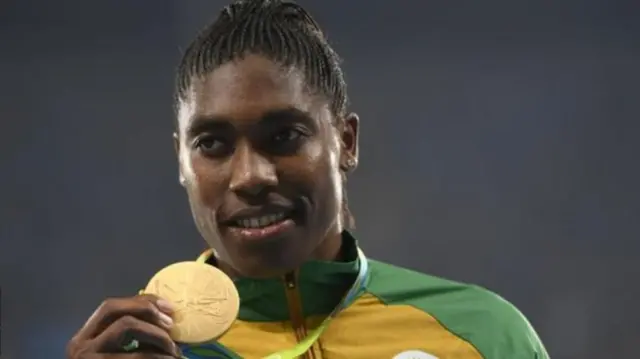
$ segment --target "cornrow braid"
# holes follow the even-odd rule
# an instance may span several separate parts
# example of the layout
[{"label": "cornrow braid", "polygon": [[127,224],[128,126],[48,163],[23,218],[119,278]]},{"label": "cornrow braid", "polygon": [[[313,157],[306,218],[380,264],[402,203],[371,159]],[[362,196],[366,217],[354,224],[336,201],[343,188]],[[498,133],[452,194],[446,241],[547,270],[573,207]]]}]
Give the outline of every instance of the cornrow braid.
[{"label": "cornrow braid", "polygon": [[330,102],[332,112],[338,120],[342,119],[346,111],[347,99],[346,85],[338,56],[328,43],[319,25],[306,10],[292,1],[280,0],[237,0],[223,9],[216,21],[204,28],[186,50],[177,71],[176,92],[176,103],[185,98],[194,78],[202,77],[224,64],[241,58],[249,53],[262,55],[286,67],[293,66],[303,73],[309,89],[325,95]]}]

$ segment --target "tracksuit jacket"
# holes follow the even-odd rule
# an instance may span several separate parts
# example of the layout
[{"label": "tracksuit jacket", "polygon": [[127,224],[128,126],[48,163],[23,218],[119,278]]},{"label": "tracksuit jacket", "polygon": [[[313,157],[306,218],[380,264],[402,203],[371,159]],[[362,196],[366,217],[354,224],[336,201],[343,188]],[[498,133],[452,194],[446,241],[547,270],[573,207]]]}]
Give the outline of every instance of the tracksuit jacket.
[{"label": "tracksuit jacket", "polygon": [[[524,316],[511,304],[492,292],[477,286],[451,281],[368,259],[369,272],[363,289],[353,302],[333,319],[319,338],[301,358],[310,359],[548,359],[548,354],[536,333]],[[357,242],[347,231],[343,233],[343,248],[347,261],[339,262],[310,261],[296,271],[280,279],[239,279],[235,281],[241,300],[239,316],[229,330],[218,339],[215,346],[210,343],[199,345],[180,345],[188,359],[235,358],[259,359],[296,345],[321,323],[340,301],[352,284],[358,271]],[[215,265],[212,251],[200,255],[206,262]]]}]

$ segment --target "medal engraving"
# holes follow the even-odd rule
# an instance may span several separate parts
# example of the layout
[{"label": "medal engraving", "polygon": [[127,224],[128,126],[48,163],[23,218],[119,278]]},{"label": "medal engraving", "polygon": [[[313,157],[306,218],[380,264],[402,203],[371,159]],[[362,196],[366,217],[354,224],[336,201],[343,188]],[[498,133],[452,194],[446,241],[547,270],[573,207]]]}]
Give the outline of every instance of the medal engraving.
[{"label": "medal engraving", "polygon": [[222,335],[231,325],[237,316],[239,309],[239,297],[236,289],[231,279],[218,269],[207,264],[194,262],[179,262],[166,267],[157,273],[150,281],[145,290],[146,293],[153,294],[171,302],[176,308],[173,318],[174,326],[170,332],[172,339],[178,342],[193,344],[210,341]]}]

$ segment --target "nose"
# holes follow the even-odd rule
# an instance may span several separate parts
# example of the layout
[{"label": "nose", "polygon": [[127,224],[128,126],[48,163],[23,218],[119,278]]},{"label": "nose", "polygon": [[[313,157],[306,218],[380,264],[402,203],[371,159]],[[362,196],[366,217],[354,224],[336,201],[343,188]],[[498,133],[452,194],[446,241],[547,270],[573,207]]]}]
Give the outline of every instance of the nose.
[{"label": "nose", "polygon": [[229,186],[230,190],[240,195],[250,196],[254,196],[258,195],[268,188],[277,186],[278,181],[275,166],[268,158],[253,150],[248,146],[237,146],[232,162],[231,176]]}]

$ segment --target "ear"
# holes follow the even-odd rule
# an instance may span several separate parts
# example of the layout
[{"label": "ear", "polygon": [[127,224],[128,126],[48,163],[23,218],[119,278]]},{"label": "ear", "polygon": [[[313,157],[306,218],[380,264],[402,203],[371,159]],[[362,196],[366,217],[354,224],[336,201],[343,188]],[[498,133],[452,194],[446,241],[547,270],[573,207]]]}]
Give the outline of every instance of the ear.
[{"label": "ear", "polygon": [[343,171],[347,172],[352,171],[357,167],[358,163],[359,155],[358,151],[359,119],[358,115],[354,113],[349,113],[344,119],[344,124],[340,134],[341,138],[341,144],[342,146],[341,151],[340,166]]},{"label": "ear", "polygon": [[176,154],[177,160],[178,158],[179,174],[179,182],[183,187],[185,184],[185,178],[183,174],[182,166],[182,162],[180,154],[180,140],[179,136],[177,132],[174,132],[173,135],[174,150]]}]

